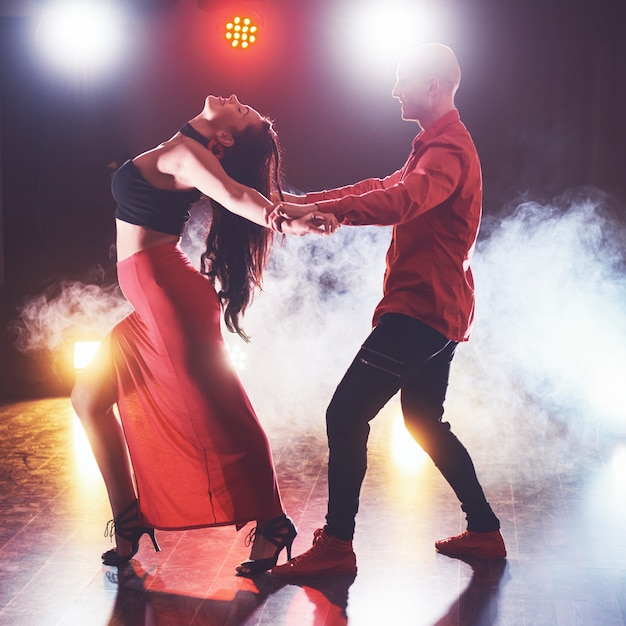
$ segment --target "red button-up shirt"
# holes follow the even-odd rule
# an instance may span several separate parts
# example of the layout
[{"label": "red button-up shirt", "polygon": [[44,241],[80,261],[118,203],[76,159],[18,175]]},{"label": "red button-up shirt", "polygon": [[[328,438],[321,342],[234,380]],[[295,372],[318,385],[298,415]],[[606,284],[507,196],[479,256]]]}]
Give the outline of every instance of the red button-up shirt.
[{"label": "red button-up shirt", "polygon": [[305,195],[307,202],[317,202],[321,210],[335,214],[341,223],[347,225],[393,225],[392,241],[387,253],[382,299],[374,312],[374,326],[383,313],[393,312],[405,314],[420,320],[454,341],[466,341],[469,337],[474,319],[474,285],[470,264],[480,224],[482,204],[482,182],[480,162],[470,134],[460,120],[458,112],[455,108],[417,135],[413,143],[413,149],[404,167],[386,178],[365,180],[350,186]]}]

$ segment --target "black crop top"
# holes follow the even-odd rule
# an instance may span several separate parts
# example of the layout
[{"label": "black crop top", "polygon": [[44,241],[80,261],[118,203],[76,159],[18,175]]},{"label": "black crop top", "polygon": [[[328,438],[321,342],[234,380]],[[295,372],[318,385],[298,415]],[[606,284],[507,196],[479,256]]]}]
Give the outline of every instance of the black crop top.
[{"label": "black crop top", "polygon": [[[139,171],[132,160],[128,160],[117,170],[112,180],[111,188],[113,196],[117,203],[115,217],[123,221],[133,224],[146,227],[159,232],[170,234],[181,235],[184,225],[190,216],[189,207],[200,198],[201,192],[196,189],[184,191],[173,191],[158,189],[148,182]],[[188,124],[179,129],[181,133],[197,141],[206,147],[209,140]]]}]

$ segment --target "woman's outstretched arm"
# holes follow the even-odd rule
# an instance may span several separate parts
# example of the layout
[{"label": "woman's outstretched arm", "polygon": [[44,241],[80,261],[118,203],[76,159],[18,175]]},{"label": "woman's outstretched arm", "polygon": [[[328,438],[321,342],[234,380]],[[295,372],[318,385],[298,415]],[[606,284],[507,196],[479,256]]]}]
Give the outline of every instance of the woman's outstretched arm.
[{"label": "woman's outstretched arm", "polygon": [[[155,161],[155,165],[161,173],[172,176],[177,186],[189,188],[194,187],[232,212],[264,227],[271,228],[265,218],[266,212],[272,211],[273,203],[258,191],[239,183],[228,176],[215,156],[201,146],[197,147],[189,142],[181,141],[160,153]],[[299,216],[294,220],[283,221],[281,232],[302,235],[310,233],[327,234],[333,233],[337,226],[337,222],[334,216],[317,212],[308,216]]]}]

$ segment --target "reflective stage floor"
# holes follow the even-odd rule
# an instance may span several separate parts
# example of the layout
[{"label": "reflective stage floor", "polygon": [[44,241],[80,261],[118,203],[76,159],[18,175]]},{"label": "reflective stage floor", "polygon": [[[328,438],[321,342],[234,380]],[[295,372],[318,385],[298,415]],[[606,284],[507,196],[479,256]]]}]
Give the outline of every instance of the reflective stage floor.
[{"label": "reflective stage floor", "polygon": [[[234,577],[234,566],[248,555],[243,540],[246,532],[225,528],[178,532],[156,532],[163,551],[155,554],[146,536],[131,566],[122,571],[100,565],[100,554],[111,546],[102,534],[110,513],[106,493],[67,398],[53,398],[0,406],[0,624],[15,626],[74,625],[188,625],[355,626],[384,625],[625,626],[626,615],[626,437],[618,435],[587,436],[577,443],[552,450],[547,445],[531,454],[525,444],[511,445],[508,454],[494,454],[501,440],[472,430],[471,424],[463,435],[489,498],[500,519],[509,554],[507,561],[467,563],[435,553],[433,540],[463,530],[461,513],[452,493],[428,459],[404,465],[396,446],[393,405],[374,422],[370,444],[370,466],[363,490],[355,540],[359,572],[354,580],[335,579],[295,585],[275,582],[267,574],[254,581]],[[325,474],[326,446],[322,416],[315,427],[294,424],[269,430],[284,502],[301,531],[293,547],[296,554],[308,547],[314,530],[323,523],[326,498]]]}]

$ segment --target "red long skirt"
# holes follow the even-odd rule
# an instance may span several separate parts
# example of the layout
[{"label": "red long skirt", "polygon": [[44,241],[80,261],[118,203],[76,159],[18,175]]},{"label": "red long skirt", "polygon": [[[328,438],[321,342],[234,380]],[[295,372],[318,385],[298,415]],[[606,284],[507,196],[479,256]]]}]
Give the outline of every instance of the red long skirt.
[{"label": "red long skirt", "polygon": [[129,450],[139,498],[141,524],[161,529],[182,529],[230,524],[241,525],[251,520],[274,518],[283,512],[269,443],[229,358],[221,333],[219,300],[213,287],[206,277],[199,273],[177,246],[168,244],[144,250],[117,264],[119,284],[135,310],[119,323],[110,334],[118,383],[118,407]]}]

